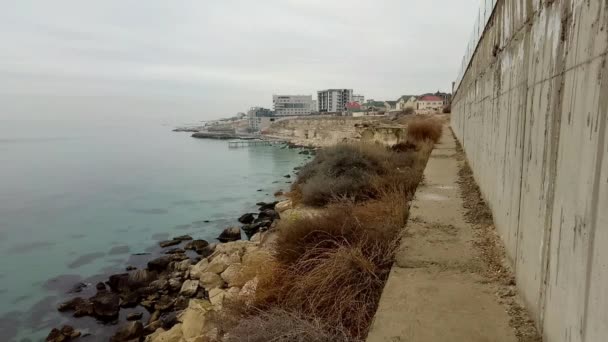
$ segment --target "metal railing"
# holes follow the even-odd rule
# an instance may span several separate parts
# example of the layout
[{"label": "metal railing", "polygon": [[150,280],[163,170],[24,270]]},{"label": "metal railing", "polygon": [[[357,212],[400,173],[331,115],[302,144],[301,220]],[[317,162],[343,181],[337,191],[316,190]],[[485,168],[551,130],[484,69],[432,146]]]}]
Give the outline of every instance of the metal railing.
[{"label": "metal railing", "polygon": [[455,81],[454,92],[456,92],[459,87],[472,59],[487,24],[490,19],[494,9],[498,0],[481,0],[474,26],[474,28],[469,39],[465,52],[461,62],[461,66],[456,80]]}]

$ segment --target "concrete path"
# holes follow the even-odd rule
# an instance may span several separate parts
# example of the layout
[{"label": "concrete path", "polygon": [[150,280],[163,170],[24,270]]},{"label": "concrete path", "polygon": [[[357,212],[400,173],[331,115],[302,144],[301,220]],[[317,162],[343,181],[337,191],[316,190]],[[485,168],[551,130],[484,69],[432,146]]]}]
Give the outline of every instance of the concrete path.
[{"label": "concrete path", "polygon": [[501,341],[508,342],[517,341],[515,328],[511,328],[507,305],[499,303],[501,287],[483,276],[484,264],[474,244],[476,237],[474,227],[465,221],[463,203],[459,190],[458,171],[463,162],[462,156],[456,149],[456,144],[451,132],[446,125],[442,139],[433,151],[425,171],[425,181],[418,189],[411,207],[410,219],[393,267],[380,301],[367,341],[371,342],[398,341],[450,342],[463,341]]}]

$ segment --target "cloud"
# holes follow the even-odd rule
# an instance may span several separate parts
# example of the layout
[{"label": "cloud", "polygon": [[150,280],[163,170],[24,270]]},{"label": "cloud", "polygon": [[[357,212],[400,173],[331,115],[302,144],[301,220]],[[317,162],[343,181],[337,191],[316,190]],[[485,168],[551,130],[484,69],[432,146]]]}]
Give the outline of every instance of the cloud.
[{"label": "cloud", "polygon": [[[319,88],[348,87],[371,98],[390,99],[403,94],[449,89],[458,69],[477,10],[477,0],[450,1],[358,0],[269,0],[259,1],[237,0],[179,1],[149,0],[144,3],[135,0],[88,2],[73,0],[43,1],[21,0],[5,7],[0,15],[0,95],[11,101],[21,101],[29,95],[30,101],[55,96],[78,96],[93,100],[100,95],[110,99],[139,98],[138,107],[128,109],[143,116],[164,96],[167,103],[181,99],[180,115],[201,119],[229,115],[255,105],[270,105],[272,93],[314,94]],[[28,108],[12,102],[10,108]],[[59,112],[62,101],[53,101]],[[203,110],[201,103],[209,103]]]}]

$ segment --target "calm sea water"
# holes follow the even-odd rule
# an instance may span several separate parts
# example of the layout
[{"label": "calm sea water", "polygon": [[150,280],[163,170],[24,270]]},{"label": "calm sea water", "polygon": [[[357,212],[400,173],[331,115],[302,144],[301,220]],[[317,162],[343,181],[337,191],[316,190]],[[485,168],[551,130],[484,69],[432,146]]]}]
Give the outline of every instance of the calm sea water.
[{"label": "calm sea water", "polygon": [[[227,226],[237,224],[236,219],[242,213],[256,209],[255,202],[272,200],[274,191],[289,187],[284,177],[305,159],[294,150],[269,147],[229,149],[225,141],[201,140],[190,138],[188,133],[173,133],[170,126],[151,123],[104,123],[0,121],[0,341],[39,340],[53,327],[67,322],[69,315],[60,315],[55,309],[71,286],[80,281],[93,282],[112,272],[120,272],[128,264],[143,265],[150,256],[136,257],[134,253],[157,252],[157,241],[173,236],[191,233],[192,237],[213,240]],[[89,319],[72,321],[77,329],[95,329],[95,324]]]}]

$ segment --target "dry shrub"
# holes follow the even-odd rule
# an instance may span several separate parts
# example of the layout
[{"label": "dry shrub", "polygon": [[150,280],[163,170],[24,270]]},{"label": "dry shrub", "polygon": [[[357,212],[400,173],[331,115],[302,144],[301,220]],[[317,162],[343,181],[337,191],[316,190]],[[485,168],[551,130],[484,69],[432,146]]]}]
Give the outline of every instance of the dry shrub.
[{"label": "dry shrub", "polygon": [[422,141],[429,140],[437,143],[441,137],[442,133],[443,126],[440,121],[430,118],[425,119],[417,119],[412,121],[408,124],[407,131],[408,140],[413,141]]},{"label": "dry shrub", "polygon": [[272,310],[242,319],[229,333],[224,340],[228,342],[346,342],[353,341],[344,333],[334,327],[328,327],[321,319],[307,317],[299,313],[290,312],[279,309],[272,309]]}]

